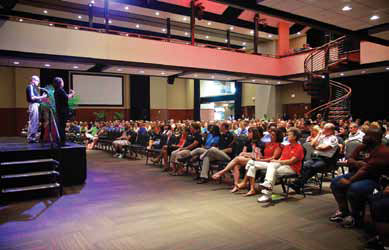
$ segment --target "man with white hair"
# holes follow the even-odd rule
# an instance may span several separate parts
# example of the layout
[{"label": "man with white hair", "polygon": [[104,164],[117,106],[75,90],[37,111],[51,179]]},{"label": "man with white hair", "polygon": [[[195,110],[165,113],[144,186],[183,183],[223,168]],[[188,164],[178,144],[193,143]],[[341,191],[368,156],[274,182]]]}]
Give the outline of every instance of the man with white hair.
[{"label": "man with white hair", "polygon": [[48,96],[46,94],[40,95],[39,96],[38,86],[40,82],[39,76],[35,76],[35,75],[31,77],[31,81],[30,82],[26,88],[26,99],[29,105],[28,108],[29,117],[28,128],[27,139],[29,143],[35,143],[37,142],[37,138],[36,138],[39,126],[39,106],[42,100]]},{"label": "man with white hair", "polygon": [[306,182],[317,173],[330,164],[332,158],[335,154],[338,149],[338,140],[335,134],[335,125],[331,123],[325,123],[323,130],[316,138],[312,139],[311,144],[314,150],[312,154],[312,159],[304,162],[303,169],[300,177],[289,186],[298,193],[300,192]]}]

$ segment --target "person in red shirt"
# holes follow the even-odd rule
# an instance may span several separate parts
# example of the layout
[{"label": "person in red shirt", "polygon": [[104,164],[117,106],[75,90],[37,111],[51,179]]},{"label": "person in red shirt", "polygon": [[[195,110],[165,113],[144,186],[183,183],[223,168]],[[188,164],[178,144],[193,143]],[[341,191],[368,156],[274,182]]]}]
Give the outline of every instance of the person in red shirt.
[{"label": "person in red shirt", "polygon": [[251,196],[256,194],[255,185],[255,177],[257,169],[266,169],[271,160],[279,159],[282,151],[281,144],[283,140],[283,132],[279,129],[272,128],[270,131],[271,141],[265,144],[264,155],[260,159],[255,161],[251,160],[246,164],[246,168],[247,172],[242,182],[238,184],[238,188],[241,189],[246,187],[248,182],[250,182],[250,190],[244,196]]},{"label": "person in red shirt", "polygon": [[288,130],[288,140],[290,143],[283,148],[281,156],[279,160],[274,159],[270,161],[266,169],[265,181],[259,185],[263,188],[262,191],[262,196],[258,197],[258,202],[270,202],[272,199],[272,190],[276,180],[276,176],[279,175],[300,174],[304,155],[303,147],[298,142],[300,135],[300,131],[296,128],[293,127]]}]

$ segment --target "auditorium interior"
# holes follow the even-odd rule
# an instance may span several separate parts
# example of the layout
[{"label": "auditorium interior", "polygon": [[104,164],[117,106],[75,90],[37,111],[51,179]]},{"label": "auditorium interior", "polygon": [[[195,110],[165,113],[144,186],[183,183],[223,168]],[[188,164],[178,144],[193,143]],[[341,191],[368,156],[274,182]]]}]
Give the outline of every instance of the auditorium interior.
[{"label": "auditorium interior", "polygon": [[297,250],[389,250],[389,114],[388,110],[389,52],[389,0],[72,0],[0,0],[0,169],[0,250],[52,249],[67,250],[254,250],[258,249]]}]

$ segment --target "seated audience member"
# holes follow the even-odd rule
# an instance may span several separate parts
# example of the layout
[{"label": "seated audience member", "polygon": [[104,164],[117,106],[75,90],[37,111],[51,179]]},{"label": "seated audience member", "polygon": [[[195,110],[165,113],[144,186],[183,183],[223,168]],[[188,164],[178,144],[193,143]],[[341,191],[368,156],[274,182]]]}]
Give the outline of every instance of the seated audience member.
[{"label": "seated audience member", "polygon": [[113,147],[115,154],[112,156],[116,157],[120,158],[120,159],[124,157],[124,153],[123,152],[124,146],[126,146],[130,144],[130,140],[132,136],[135,136],[135,132],[130,129],[128,125],[126,125],[125,129],[122,133],[120,137],[116,138],[112,143],[112,147]]},{"label": "seated audience member", "polygon": [[258,198],[258,202],[268,202],[272,200],[272,191],[276,180],[276,176],[279,175],[300,174],[302,165],[302,162],[304,158],[304,151],[302,146],[297,142],[300,138],[300,131],[296,128],[290,128],[288,131],[288,139],[290,143],[283,148],[281,156],[279,160],[275,159],[266,164],[266,174],[264,182],[259,185],[263,188],[262,191],[262,196]]},{"label": "seated audience member", "polygon": [[200,125],[197,123],[192,123],[190,129],[190,134],[187,135],[183,147],[179,148],[171,153],[171,165],[172,171],[170,174],[174,176],[182,175],[182,174],[177,167],[177,161],[181,158],[189,157],[190,155],[190,151],[202,146],[202,137],[200,133],[200,129],[201,129]]},{"label": "seated audience member", "polygon": [[369,240],[367,244],[365,249],[372,250],[389,250],[389,212],[388,214],[389,208],[389,185],[386,186],[383,191],[376,193],[371,196],[369,200],[371,215],[373,222],[375,236]]},{"label": "seated audience member", "polygon": [[[344,227],[353,227],[356,225],[360,225],[363,221],[362,217],[368,197],[373,194],[374,189],[380,190],[379,179],[383,174],[389,174],[389,148],[381,143],[382,137],[382,130],[373,128],[368,130],[363,139],[363,143],[357,147],[347,161],[347,164],[350,168],[350,172],[344,175],[338,177],[332,180],[331,185],[332,192],[338,205],[338,209],[333,216],[330,217],[330,220],[336,222],[341,222]],[[348,202],[350,204],[351,212],[349,208]]]},{"label": "seated audience member", "polygon": [[164,165],[162,172],[166,172],[170,170],[168,158],[171,153],[176,150],[183,147],[185,143],[187,135],[191,134],[190,133],[190,128],[188,127],[183,128],[174,126],[175,127],[175,131],[171,130],[166,132],[166,142],[164,146],[162,148],[162,152],[161,152],[163,160],[163,167]]},{"label": "seated audience member", "polygon": [[307,137],[306,142],[312,142],[313,139],[317,138],[317,137],[320,133],[321,130],[319,126],[316,125],[312,127],[310,132],[310,136]]},{"label": "seated audience member", "polygon": [[163,156],[163,154],[162,152],[164,147],[167,145],[168,139],[170,139],[170,138],[172,134],[172,129],[171,125],[167,125],[169,124],[163,126],[163,130],[160,134],[160,139],[158,144],[157,145],[154,143],[151,145],[155,145],[154,148],[157,148],[162,150],[160,154],[153,159],[151,161],[154,163],[158,163]]},{"label": "seated audience member", "polygon": [[105,132],[105,130],[102,124],[98,123],[97,124],[96,128],[97,130],[95,134],[92,139],[92,143],[87,147],[90,149],[95,149],[95,147],[98,141],[100,136],[102,136]]},{"label": "seated audience member", "polygon": [[344,144],[346,144],[351,141],[355,141],[362,142],[363,138],[365,134],[365,133],[361,131],[356,123],[351,123],[349,127],[350,128],[350,132],[348,137]]},{"label": "seated audience member", "polygon": [[199,147],[195,149],[190,152],[190,156],[192,157],[192,160],[194,160],[199,157],[212,147],[217,147],[219,143],[220,139],[220,134],[219,127],[215,125],[212,125],[212,126],[208,128],[209,133],[207,135],[206,141],[203,147]]},{"label": "seated audience member", "polygon": [[307,140],[307,139],[311,134],[311,129],[312,125],[310,121],[309,120],[305,120],[303,126],[303,128],[301,130],[301,138],[305,143]]},{"label": "seated audience member", "polygon": [[302,172],[300,177],[293,182],[290,186],[293,189],[298,193],[300,192],[301,188],[303,188],[306,182],[318,172],[330,164],[332,158],[338,149],[338,142],[337,138],[334,134],[335,125],[331,123],[324,124],[323,132],[320,132],[318,136],[311,141],[311,146],[313,147],[314,151],[312,155],[312,159],[304,162],[304,168]]},{"label": "seated audience member", "polygon": [[154,149],[159,149],[162,147],[160,143],[161,143],[161,138],[160,127],[157,125],[153,125],[149,132],[148,130],[149,138],[149,142],[147,148],[147,149],[156,148]]},{"label": "seated audience member", "polygon": [[222,177],[224,174],[233,169],[234,186],[231,192],[233,193],[239,191],[238,185],[240,174],[240,167],[245,166],[250,159],[259,160],[261,156],[261,148],[263,148],[263,144],[260,140],[262,136],[257,128],[249,128],[248,133],[248,141],[244,146],[242,152],[230,162],[228,164],[224,169],[214,174],[212,178],[216,180]]},{"label": "seated audience member", "polygon": [[[271,137],[270,132],[272,129],[277,129],[277,128],[276,124],[272,124],[274,123],[268,125],[268,127],[267,132],[266,130],[263,134],[263,138],[262,136],[261,141],[264,143],[269,143],[271,141]],[[286,129],[284,127],[280,127],[280,128],[284,128],[286,132]]]},{"label": "seated audience member", "polygon": [[269,163],[273,160],[277,160],[280,156],[282,151],[281,144],[283,136],[281,130],[282,129],[277,129],[277,130],[273,128],[270,133],[271,135],[271,142],[265,144],[264,155],[258,161],[250,160],[246,165],[247,172],[242,182],[237,185],[239,189],[245,188],[249,181],[250,185],[250,190],[244,195],[247,196],[256,195],[255,186],[255,177],[257,169],[266,169]]},{"label": "seated audience member", "polygon": [[200,180],[196,183],[201,184],[208,182],[208,173],[211,162],[216,160],[221,161],[230,161],[231,157],[228,155],[232,153],[233,134],[229,130],[229,124],[225,122],[220,125],[220,138],[217,147],[214,146],[207,150],[202,156],[203,161],[200,176]]},{"label": "seated audience member", "polygon": [[341,126],[340,128],[339,126],[339,131],[336,136],[344,142],[348,139],[348,132],[347,127],[345,127]]}]

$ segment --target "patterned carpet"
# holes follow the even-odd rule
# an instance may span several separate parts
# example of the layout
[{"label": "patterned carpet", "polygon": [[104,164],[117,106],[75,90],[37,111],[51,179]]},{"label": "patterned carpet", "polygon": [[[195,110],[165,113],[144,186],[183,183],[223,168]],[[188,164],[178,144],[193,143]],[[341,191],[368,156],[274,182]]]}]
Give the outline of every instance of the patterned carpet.
[{"label": "patterned carpet", "polygon": [[[247,198],[240,194],[229,194],[229,184],[210,183],[198,186],[190,177],[173,177],[161,172],[158,167],[144,165],[145,160],[114,159],[107,153],[99,151],[90,151],[88,155],[88,178],[85,186],[66,188],[64,197],[18,202],[0,208],[0,249],[37,250],[46,249],[81,250],[117,250],[121,249],[138,250],[212,250],[220,249],[241,250],[269,249],[286,250],[352,250],[361,249],[365,239],[362,231],[345,229],[328,221],[328,216],[335,210],[335,203],[328,189],[328,182],[322,195],[308,195],[305,199],[301,196],[292,194],[289,199],[278,202],[271,206],[263,206],[256,202],[256,197]],[[275,191],[281,191],[279,187]]]}]

